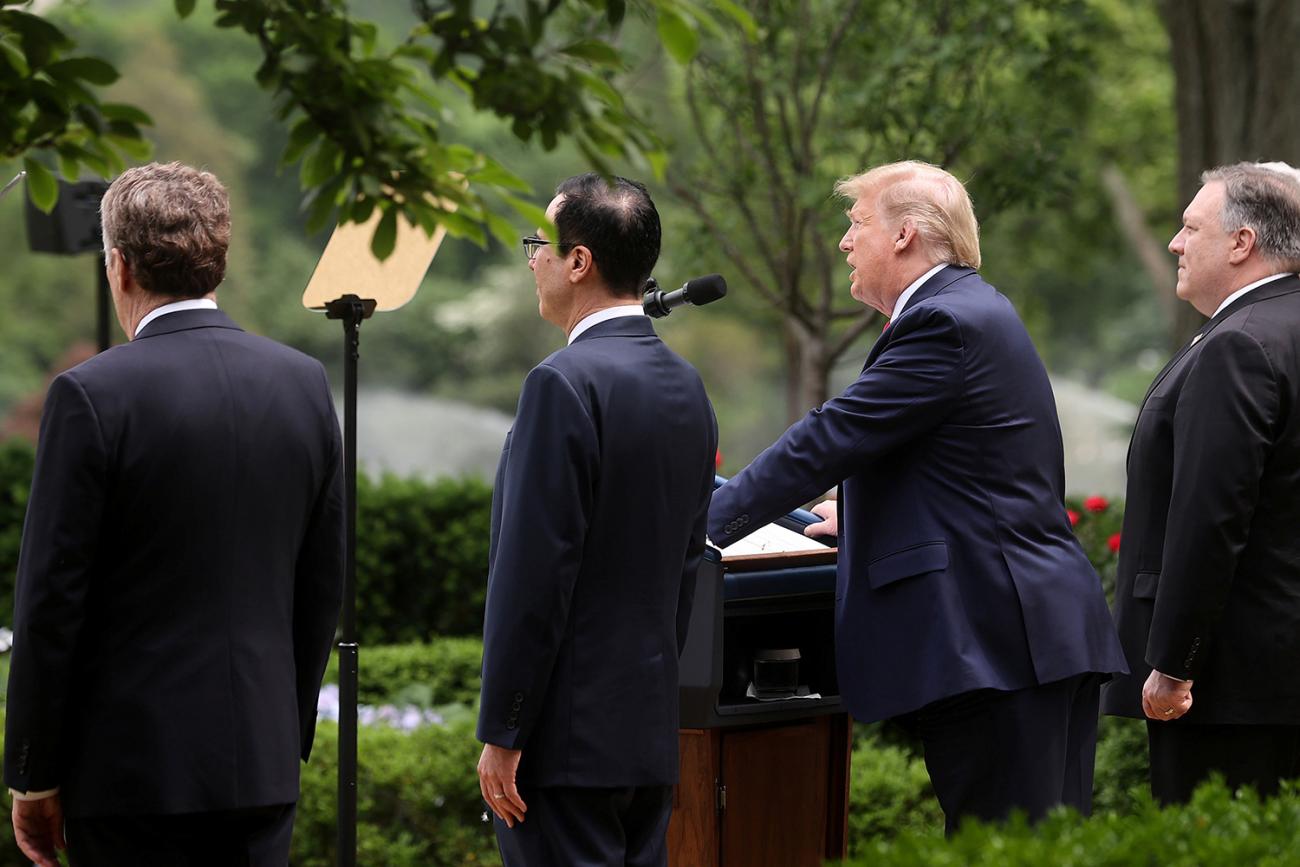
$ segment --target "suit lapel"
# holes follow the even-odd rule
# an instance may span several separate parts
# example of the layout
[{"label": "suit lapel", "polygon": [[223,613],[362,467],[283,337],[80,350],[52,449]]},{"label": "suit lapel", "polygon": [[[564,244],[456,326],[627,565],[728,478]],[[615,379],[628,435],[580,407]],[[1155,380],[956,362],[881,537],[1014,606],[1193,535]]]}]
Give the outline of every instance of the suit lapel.
[{"label": "suit lapel", "polygon": [[1187,344],[1183,346],[1159,373],[1144,396],[1139,413],[1157,387],[1190,351],[1224,321],[1237,312],[1252,304],[1293,292],[1300,291],[1300,278],[1293,275],[1275,280],[1251,291],[1239,298],[1203,325]]}]

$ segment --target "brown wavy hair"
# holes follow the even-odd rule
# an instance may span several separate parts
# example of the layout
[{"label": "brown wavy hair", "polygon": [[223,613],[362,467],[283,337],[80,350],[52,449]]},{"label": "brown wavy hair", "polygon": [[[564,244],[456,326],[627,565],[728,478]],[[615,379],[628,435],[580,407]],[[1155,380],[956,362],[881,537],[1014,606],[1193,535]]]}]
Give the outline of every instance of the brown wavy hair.
[{"label": "brown wavy hair", "polygon": [[127,170],[114,180],[101,201],[101,217],[105,251],[118,248],[138,285],[148,293],[177,298],[198,298],[213,292],[224,278],[230,235],[230,219],[228,193],[214,174],[174,162],[166,164],[153,163]]}]

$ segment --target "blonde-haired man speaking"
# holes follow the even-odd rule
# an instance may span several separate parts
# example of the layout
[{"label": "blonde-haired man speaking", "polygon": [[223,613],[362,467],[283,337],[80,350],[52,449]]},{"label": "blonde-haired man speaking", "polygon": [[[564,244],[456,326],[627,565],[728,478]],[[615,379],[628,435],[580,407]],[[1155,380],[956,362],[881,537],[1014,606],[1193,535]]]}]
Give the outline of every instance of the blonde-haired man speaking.
[{"label": "blonde-haired man speaking", "polygon": [[836,190],[852,201],[841,247],[852,269],[850,294],[891,319],[854,384],[800,421],[713,496],[709,537],[724,547],[832,486],[841,485],[838,507],[819,505],[824,522],[808,531],[839,533],[836,636],[839,687],[847,707],[859,721],[894,718],[918,734],[950,834],[964,816],[999,820],[1018,808],[1036,819],[1058,803],[1089,811],[1100,683],[1126,668],[1097,576],[1072,533],[1063,503],[1063,450],[1054,402],[1045,369],[1011,303],[979,276],[978,227],[967,191],[950,173],[924,162],[889,164],[840,182]]}]

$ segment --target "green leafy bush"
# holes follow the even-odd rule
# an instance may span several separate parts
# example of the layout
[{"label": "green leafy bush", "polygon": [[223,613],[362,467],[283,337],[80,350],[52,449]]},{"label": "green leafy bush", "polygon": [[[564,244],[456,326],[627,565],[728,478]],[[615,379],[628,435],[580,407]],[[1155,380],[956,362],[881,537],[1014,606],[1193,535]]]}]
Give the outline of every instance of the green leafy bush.
[{"label": "green leafy bush", "polygon": [[[473,713],[466,709],[461,719],[450,720],[446,726],[429,726],[407,733],[379,726],[361,727],[358,739],[358,864],[392,867],[457,867],[500,864],[491,825],[481,820],[483,809],[476,772],[479,747],[473,736]],[[294,867],[328,867],[337,863],[337,725],[321,722],[310,763],[304,766],[291,860]]]},{"label": "green leafy bush", "polygon": [[[478,701],[481,679],[482,640],[472,638],[445,638],[426,643],[415,643],[398,645],[362,646],[359,651],[359,699],[362,704],[394,703],[433,707],[456,703],[470,705]],[[338,683],[338,658],[336,652],[332,656],[325,675],[325,683]]]},{"label": "green leafy bush", "polygon": [[14,582],[17,568],[23,523],[34,469],[35,451],[25,440],[11,439],[0,444],[0,625],[12,624]]},{"label": "green leafy bush", "polygon": [[[385,476],[377,482],[362,474],[358,479],[358,636],[363,645],[426,640],[436,635],[481,635],[486,586],[491,500],[491,487],[476,479],[426,481]],[[0,626],[12,623],[13,587],[22,528],[34,466],[34,447],[20,439],[0,443]]]},{"label": "green leafy bush", "polygon": [[882,739],[874,728],[865,727],[867,731],[856,740],[851,759],[848,828],[848,852],[853,856],[866,853],[874,842],[891,839],[906,830],[922,835],[943,836],[944,819],[922,759],[909,749]]},{"label": "green leafy bush", "polygon": [[1094,782],[1094,813],[1108,812],[1129,813],[1141,797],[1149,793],[1149,760],[1146,723],[1141,720],[1102,715],[1099,725]]},{"label": "green leafy bush", "polygon": [[1128,814],[1100,813],[1086,821],[1063,809],[1031,828],[1022,819],[999,825],[968,823],[950,840],[910,831],[893,840],[876,842],[850,864],[875,867],[1010,867],[1115,867],[1159,865],[1163,867],[1241,867],[1245,865],[1295,865],[1299,860],[1295,841],[1300,838],[1300,799],[1294,785],[1287,786],[1279,797],[1262,802],[1250,789],[1233,796],[1218,780],[1200,787],[1189,806],[1161,809],[1142,796]]},{"label": "green leafy bush", "polygon": [[396,643],[427,639],[435,635],[481,635],[486,586],[491,500],[491,488],[475,479],[427,481],[384,476],[378,483],[362,475],[358,480],[357,611],[358,633],[362,644]]}]

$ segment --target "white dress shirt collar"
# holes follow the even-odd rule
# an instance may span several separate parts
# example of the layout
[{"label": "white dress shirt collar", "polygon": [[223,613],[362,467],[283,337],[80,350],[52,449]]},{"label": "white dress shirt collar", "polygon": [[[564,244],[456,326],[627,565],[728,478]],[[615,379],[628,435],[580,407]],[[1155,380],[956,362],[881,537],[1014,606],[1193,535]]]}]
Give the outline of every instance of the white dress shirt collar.
[{"label": "white dress shirt collar", "polygon": [[941,270],[947,267],[949,263],[939,263],[923,274],[908,287],[897,299],[889,322],[894,321],[903,311],[908,301],[922,285]]},{"label": "white dress shirt collar", "polygon": [[1210,318],[1212,319],[1220,313],[1236,300],[1251,291],[1275,280],[1290,276],[1292,275],[1287,272],[1282,272],[1264,278],[1249,284],[1237,290],[1225,298]]},{"label": "white dress shirt collar", "polygon": [[596,324],[616,318],[628,316],[645,315],[643,306],[639,303],[613,306],[592,313],[580,320],[568,336],[568,343],[572,344],[581,334]]},{"label": "white dress shirt collar", "polygon": [[162,316],[172,313],[186,310],[205,309],[217,310],[218,306],[214,299],[203,298],[187,299],[166,304],[156,308],[147,314],[140,322],[136,329],[134,336],[138,336],[149,323]]}]

